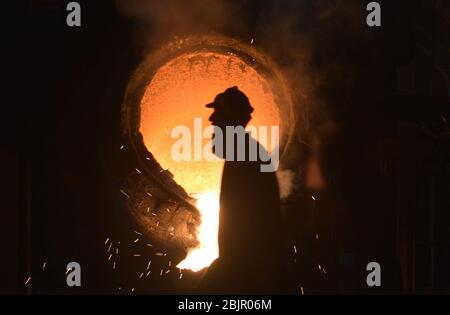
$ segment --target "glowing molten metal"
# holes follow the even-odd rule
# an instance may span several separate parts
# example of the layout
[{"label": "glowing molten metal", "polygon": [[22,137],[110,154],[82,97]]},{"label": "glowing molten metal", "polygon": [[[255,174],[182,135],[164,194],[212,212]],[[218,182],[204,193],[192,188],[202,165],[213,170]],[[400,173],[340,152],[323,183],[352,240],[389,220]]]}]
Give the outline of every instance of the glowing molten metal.
[{"label": "glowing molten metal", "polygon": [[217,237],[218,233],[219,213],[219,195],[215,193],[207,193],[198,195],[197,203],[196,205],[200,212],[202,221],[199,227],[197,238],[200,244],[197,248],[190,249],[187,256],[183,261],[179,263],[177,267],[181,269],[190,269],[194,271],[198,271],[210,265],[218,256],[218,241]]},{"label": "glowing molten metal", "polygon": [[197,199],[197,206],[201,214],[201,223],[198,230],[197,238],[199,242],[199,247],[188,250],[188,256],[177,267],[197,271],[210,265],[212,261],[218,257],[218,249],[217,238],[219,218],[219,198],[221,175],[223,167],[223,161],[174,161],[171,155],[171,148],[177,139],[171,139],[171,131],[176,126],[186,126],[193,130],[193,119],[201,116],[204,128],[210,125],[208,119],[213,111],[204,105],[211,102],[217,94],[232,86],[237,86],[248,96],[251,103],[254,108],[253,117],[249,124],[255,126],[278,126],[280,122],[280,114],[274,98],[269,82],[250,65],[235,55],[215,52],[203,52],[199,51],[181,55],[169,61],[158,69],[146,89],[141,102],[140,132],[142,133],[145,145],[164,169],[168,169],[174,176],[174,180],[185,189],[187,193]]}]

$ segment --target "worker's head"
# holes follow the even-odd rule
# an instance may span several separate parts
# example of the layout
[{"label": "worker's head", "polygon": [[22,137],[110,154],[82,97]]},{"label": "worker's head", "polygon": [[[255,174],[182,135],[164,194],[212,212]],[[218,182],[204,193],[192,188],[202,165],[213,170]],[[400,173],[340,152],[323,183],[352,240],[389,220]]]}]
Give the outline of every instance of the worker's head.
[{"label": "worker's head", "polygon": [[[249,102],[248,97],[235,86],[227,89],[224,92],[217,95],[212,103],[205,105],[209,108],[213,108],[214,111],[210,117],[209,120],[216,129],[213,135],[213,147],[212,149],[215,154],[221,158],[225,157],[227,150],[227,146],[233,143],[227,141],[226,131],[227,127],[231,127],[243,133],[245,127],[250,120],[253,109]],[[245,148],[240,148],[240,150],[245,150]],[[217,129],[221,129],[219,133]]]},{"label": "worker's head", "polygon": [[215,109],[209,119],[213,125],[222,128],[224,131],[226,126],[234,126],[232,127],[240,126],[245,127],[250,120],[253,109],[249,102],[248,97],[235,86],[234,86],[217,95],[212,103],[206,105],[206,107]]}]

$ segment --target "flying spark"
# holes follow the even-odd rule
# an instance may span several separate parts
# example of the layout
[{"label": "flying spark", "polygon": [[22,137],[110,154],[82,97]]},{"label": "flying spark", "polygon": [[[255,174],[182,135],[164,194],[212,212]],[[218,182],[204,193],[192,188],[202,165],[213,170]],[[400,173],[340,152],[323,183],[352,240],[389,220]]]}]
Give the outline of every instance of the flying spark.
[{"label": "flying spark", "polygon": [[128,199],[130,197],[124,190],[120,189],[120,190]]}]

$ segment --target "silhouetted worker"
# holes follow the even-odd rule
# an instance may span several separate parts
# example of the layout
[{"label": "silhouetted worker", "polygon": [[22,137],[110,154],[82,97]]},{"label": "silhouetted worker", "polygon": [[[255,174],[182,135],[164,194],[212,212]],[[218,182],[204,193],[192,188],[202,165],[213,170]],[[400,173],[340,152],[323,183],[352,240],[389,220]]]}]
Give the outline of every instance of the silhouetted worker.
[{"label": "silhouetted worker", "polygon": [[[209,119],[216,128],[214,136],[213,151],[219,157],[226,157],[223,171],[220,200],[219,247],[219,257],[209,268],[200,286],[212,293],[247,293],[252,294],[275,293],[285,293],[287,253],[284,241],[280,208],[279,189],[278,183],[274,172],[262,172],[260,165],[268,162],[264,162],[259,158],[264,155],[268,157],[267,151],[246,132],[240,133],[245,140],[245,146],[238,146],[238,134],[234,136],[234,146],[230,145],[230,140],[226,135],[226,126],[244,128],[250,120],[253,110],[247,97],[235,86],[216,96],[213,103],[206,106],[215,110]],[[251,161],[249,151],[252,147],[260,149],[258,159]],[[245,149],[245,161],[236,160],[241,149]],[[218,127],[222,130],[223,146],[218,136]],[[228,151],[234,147],[232,154]]]}]

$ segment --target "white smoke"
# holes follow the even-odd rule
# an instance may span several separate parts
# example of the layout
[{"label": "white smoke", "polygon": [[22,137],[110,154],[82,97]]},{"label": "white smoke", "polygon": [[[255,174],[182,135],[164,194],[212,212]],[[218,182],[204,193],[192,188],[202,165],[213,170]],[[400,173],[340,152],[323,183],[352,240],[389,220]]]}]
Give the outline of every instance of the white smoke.
[{"label": "white smoke", "polygon": [[295,175],[294,171],[290,170],[278,170],[276,173],[277,179],[279,184],[280,192],[280,198],[283,199],[287,198],[291,193],[293,189],[294,185],[294,181]]}]

